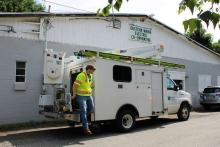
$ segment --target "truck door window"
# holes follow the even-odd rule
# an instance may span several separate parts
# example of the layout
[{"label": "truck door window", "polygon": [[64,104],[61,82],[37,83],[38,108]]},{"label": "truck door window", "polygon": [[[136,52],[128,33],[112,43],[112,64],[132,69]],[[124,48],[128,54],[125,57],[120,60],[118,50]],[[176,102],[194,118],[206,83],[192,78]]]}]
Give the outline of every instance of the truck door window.
[{"label": "truck door window", "polygon": [[174,90],[175,88],[175,83],[169,78],[167,78],[167,89],[170,90]]},{"label": "truck door window", "polygon": [[183,80],[174,80],[176,79],[173,80],[179,88],[179,90],[182,90],[183,88]]},{"label": "truck door window", "polygon": [[131,82],[132,78],[132,72],[130,67],[126,66],[124,66],[114,65],[113,68],[113,80],[117,82]]}]

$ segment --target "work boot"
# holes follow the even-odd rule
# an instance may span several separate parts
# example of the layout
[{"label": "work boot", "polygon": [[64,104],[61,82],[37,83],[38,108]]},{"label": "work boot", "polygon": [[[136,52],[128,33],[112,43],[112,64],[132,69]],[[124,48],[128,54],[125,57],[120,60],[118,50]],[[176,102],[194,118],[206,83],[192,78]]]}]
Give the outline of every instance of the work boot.
[{"label": "work boot", "polygon": [[87,136],[92,135],[92,131],[91,133],[90,129],[84,129],[84,134]]}]

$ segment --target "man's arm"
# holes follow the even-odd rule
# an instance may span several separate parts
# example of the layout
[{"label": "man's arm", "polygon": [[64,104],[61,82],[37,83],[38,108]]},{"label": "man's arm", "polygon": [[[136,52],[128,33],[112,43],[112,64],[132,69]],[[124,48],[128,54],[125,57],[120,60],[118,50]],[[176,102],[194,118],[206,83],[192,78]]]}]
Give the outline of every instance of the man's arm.
[{"label": "man's arm", "polygon": [[74,82],[73,85],[72,89],[73,93],[72,95],[72,99],[75,99],[76,97],[76,95],[77,89],[79,85]]},{"label": "man's arm", "polygon": [[92,82],[91,87],[93,90],[95,88],[95,84],[96,83]]},{"label": "man's arm", "polygon": [[74,82],[72,87],[73,89],[72,88],[73,94],[72,99],[75,99],[76,97],[76,95],[78,87],[82,84],[83,76],[82,74],[79,74]]},{"label": "man's arm", "polygon": [[91,75],[91,88],[94,89],[95,87],[95,83],[93,75]]}]

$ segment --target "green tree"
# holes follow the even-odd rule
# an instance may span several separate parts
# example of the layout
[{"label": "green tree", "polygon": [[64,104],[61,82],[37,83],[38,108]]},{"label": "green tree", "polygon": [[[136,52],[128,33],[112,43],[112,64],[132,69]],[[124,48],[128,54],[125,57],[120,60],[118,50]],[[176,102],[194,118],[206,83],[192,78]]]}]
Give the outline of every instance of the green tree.
[{"label": "green tree", "polygon": [[197,28],[196,31],[192,32],[194,33],[188,32],[187,31],[186,35],[196,41],[204,46],[205,46],[210,49],[213,49],[212,42],[213,42],[213,38],[211,34],[206,32],[206,30],[200,26],[198,30]]},{"label": "green tree", "polygon": [[0,0],[0,12],[41,12],[45,10],[45,8],[40,4],[38,4],[34,1],[36,0]]},{"label": "green tree", "polygon": [[187,31],[186,36],[187,36],[191,38],[204,46],[205,46],[210,49],[220,54],[220,39],[216,42],[213,43],[213,38],[211,34],[206,32],[206,30],[200,26],[201,27],[192,33],[188,32]]},{"label": "green tree", "polygon": [[220,0],[182,0],[179,6],[179,13],[181,13],[187,10],[188,8],[191,12],[193,16],[194,13],[196,16],[195,18],[191,18],[187,20],[186,19],[183,23],[186,32],[187,30],[191,33],[197,30],[201,26],[202,22],[205,22],[207,26],[208,27],[211,22],[215,28],[220,29],[220,12],[219,8]]},{"label": "green tree", "polygon": [[213,43],[213,50],[218,53],[220,54],[220,40],[219,38],[218,42]]},{"label": "green tree", "polygon": [[[108,2],[107,6],[106,6],[101,10],[102,9],[98,9],[97,13],[98,15],[107,16],[111,13],[109,12],[112,11],[115,9],[118,11],[119,11],[122,5],[123,1],[124,0],[108,0]],[[125,0],[127,1],[129,0]]]},{"label": "green tree", "polygon": [[[190,10],[192,14],[196,14],[196,17],[194,18],[189,18],[189,19],[184,21],[183,23],[186,33],[188,30],[191,34],[192,33],[198,29],[202,23],[203,22],[205,22],[207,26],[208,27],[211,22],[215,28],[220,29],[220,12],[219,8],[220,0],[181,0],[179,6],[179,13],[181,13],[187,10],[188,9]],[[108,5],[101,10],[101,9],[98,10],[98,14],[100,14],[103,16],[108,16],[110,12],[110,11],[116,9],[118,12],[123,2],[123,0],[108,0]],[[127,1],[129,0],[125,0]]]}]

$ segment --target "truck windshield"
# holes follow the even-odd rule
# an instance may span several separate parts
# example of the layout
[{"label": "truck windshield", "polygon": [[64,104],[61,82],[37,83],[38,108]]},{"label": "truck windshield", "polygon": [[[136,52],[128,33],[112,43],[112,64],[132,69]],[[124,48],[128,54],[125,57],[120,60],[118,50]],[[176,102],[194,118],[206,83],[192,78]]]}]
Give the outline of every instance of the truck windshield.
[{"label": "truck windshield", "polygon": [[169,90],[173,90],[174,89],[176,84],[175,83],[172,79],[168,78],[167,79],[167,89]]},{"label": "truck windshield", "polygon": [[220,88],[205,88],[203,93],[216,93],[220,92]]}]

